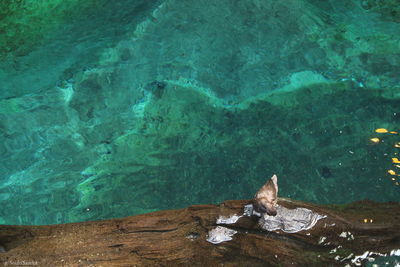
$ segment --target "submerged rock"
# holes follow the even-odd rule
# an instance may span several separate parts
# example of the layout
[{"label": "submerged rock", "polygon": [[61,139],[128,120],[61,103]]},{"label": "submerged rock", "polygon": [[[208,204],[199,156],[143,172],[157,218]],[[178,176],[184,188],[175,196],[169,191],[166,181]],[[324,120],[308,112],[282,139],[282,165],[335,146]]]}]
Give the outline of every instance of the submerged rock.
[{"label": "submerged rock", "polygon": [[398,0],[375,1],[324,0],[250,1],[219,0],[205,7],[206,0],[130,0],[118,1],[96,0],[0,1],[0,188],[1,224],[39,224],[62,223],[120,217],[163,209],[179,208],[195,203],[206,203],[247,197],[266,171],[284,172],[285,196],[318,203],[342,203],[368,198],[378,201],[397,201],[399,197],[399,178],[386,172],[391,167],[390,158],[396,158],[398,135],[386,133],[375,135],[374,127],[398,131],[400,96],[399,10]]}]

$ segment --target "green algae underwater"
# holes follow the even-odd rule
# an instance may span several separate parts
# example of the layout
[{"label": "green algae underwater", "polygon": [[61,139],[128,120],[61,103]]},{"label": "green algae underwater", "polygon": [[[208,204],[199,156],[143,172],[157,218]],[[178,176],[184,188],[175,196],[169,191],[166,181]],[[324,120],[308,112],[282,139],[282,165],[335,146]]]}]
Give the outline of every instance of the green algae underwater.
[{"label": "green algae underwater", "polygon": [[317,203],[338,204],[367,199],[378,201],[398,201],[400,194],[400,11],[396,1],[319,1],[307,0],[275,1],[270,0],[218,1],[137,0],[99,1],[56,0],[38,1],[2,1],[0,12],[0,149],[0,224],[53,224],[121,217],[165,209],[175,209],[203,203],[217,203],[230,199],[250,199],[259,187],[274,173],[278,175],[280,196]]}]

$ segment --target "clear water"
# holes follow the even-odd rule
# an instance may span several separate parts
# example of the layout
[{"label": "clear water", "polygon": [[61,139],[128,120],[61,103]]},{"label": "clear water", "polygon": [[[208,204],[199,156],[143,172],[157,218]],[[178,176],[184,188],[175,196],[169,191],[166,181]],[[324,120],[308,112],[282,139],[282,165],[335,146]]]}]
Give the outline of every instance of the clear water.
[{"label": "clear water", "polygon": [[301,0],[283,1],[264,0],[232,1],[179,0],[55,1],[6,1],[1,3],[0,40],[0,224],[53,224],[127,216],[163,209],[174,209],[201,203],[216,203],[230,199],[250,199],[260,185],[275,172],[279,176],[280,196],[318,203],[345,203],[365,199],[380,201],[398,201],[400,194],[400,135],[400,11],[396,1]]}]

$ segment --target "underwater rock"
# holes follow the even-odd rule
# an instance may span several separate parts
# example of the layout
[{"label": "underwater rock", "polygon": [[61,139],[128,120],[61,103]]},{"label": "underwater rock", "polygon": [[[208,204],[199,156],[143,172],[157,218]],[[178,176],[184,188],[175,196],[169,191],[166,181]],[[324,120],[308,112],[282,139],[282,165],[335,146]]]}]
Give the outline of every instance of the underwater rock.
[{"label": "underwater rock", "polygon": [[167,85],[165,82],[161,81],[155,81],[150,83],[146,86],[146,90],[152,93],[156,98],[160,98],[162,95],[164,91],[164,90]]},{"label": "underwater rock", "polygon": [[325,166],[324,165],[321,169],[321,173],[322,177],[326,178],[330,178],[332,176],[332,172],[331,172],[330,168],[329,168]]},{"label": "underwater rock", "polygon": [[52,0],[48,1],[0,1],[0,33],[0,88],[0,150],[2,157],[0,165],[0,223],[17,224],[40,224],[73,222],[126,216],[161,209],[179,208],[194,203],[218,202],[227,199],[248,197],[266,168],[285,174],[285,196],[320,203],[339,203],[371,198],[377,201],[399,200],[399,180],[387,174],[390,157],[399,152],[393,146],[398,136],[380,135],[381,144],[369,143],[375,126],[398,130],[400,97],[399,10],[398,0],[374,1],[327,0],[323,1],[298,0],[282,1],[217,1],[205,9],[203,1],[147,0],[105,1]]},{"label": "underwater rock", "polygon": [[209,234],[215,227],[218,218],[228,218],[235,214],[243,214],[245,205],[250,203],[249,199],[226,201],[218,205],[195,205],[184,209],[161,211],[130,217],[108,220],[44,226],[18,226],[4,225],[0,226],[0,241],[5,250],[0,255],[0,264],[7,264],[13,262],[35,262],[40,266],[136,266],[180,265],[213,266],[223,264],[231,266],[303,266],[308,265],[331,266],[351,264],[364,264],[384,255],[396,258],[400,247],[400,204],[391,202],[387,203],[378,203],[370,201],[362,201],[344,205],[318,205],[281,198],[278,205],[288,209],[307,209],[327,217],[315,223],[311,229],[293,233],[287,233],[281,230],[267,231],[258,225],[259,216],[242,216],[236,220],[220,220],[218,225],[231,240],[213,244],[206,240],[212,238]]}]

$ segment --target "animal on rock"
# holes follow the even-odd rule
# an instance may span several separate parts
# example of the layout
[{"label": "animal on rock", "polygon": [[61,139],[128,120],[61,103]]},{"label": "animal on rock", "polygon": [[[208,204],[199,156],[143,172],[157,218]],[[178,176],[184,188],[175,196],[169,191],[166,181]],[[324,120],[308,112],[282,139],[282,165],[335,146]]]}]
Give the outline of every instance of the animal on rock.
[{"label": "animal on rock", "polygon": [[276,216],[277,212],[276,208],[277,202],[278,187],[277,180],[277,176],[274,174],[258,191],[255,195],[253,202],[254,210],[260,213],[266,213],[271,216]]}]

